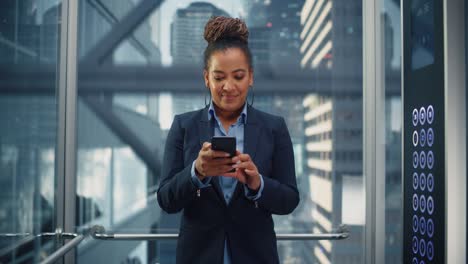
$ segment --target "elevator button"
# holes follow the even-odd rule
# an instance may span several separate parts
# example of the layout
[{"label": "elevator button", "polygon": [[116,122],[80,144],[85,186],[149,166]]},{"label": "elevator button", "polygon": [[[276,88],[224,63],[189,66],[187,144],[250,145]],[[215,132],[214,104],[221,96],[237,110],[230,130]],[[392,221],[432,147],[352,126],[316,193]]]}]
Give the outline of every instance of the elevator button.
[{"label": "elevator button", "polygon": [[433,197],[431,196],[429,196],[427,200],[427,209],[429,214],[432,215],[434,211],[434,204]]},{"label": "elevator button", "polygon": [[417,126],[419,118],[418,110],[416,109],[414,109],[412,113],[412,118],[413,126]]},{"label": "elevator button", "polygon": [[421,173],[419,180],[420,180],[419,183],[420,181],[419,185],[421,190],[424,191],[426,187],[426,175],[423,173]]},{"label": "elevator button", "polygon": [[432,105],[429,105],[427,109],[427,120],[428,124],[432,124],[434,119],[434,109]]},{"label": "elevator button", "polygon": [[413,145],[415,148],[418,144],[419,140],[418,132],[415,130],[413,133],[412,142],[413,140]]},{"label": "elevator button", "polygon": [[419,251],[421,256],[424,257],[426,252],[426,243],[424,239],[421,239],[419,242]]},{"label": "elevator button", "polygon": [[423,107],[421,107],[419,111],[419,121],[421,125],[424,125],[426,121],[426,109]]},{"label": "elevator button", "polygon": [[418,240],[416,236],[413,236],[412,245],[412,249],[414,254],[417,254],[418,252],[419,245]]},{"label": "elevator button", "polygon": [[420,196],[419,207],[421,212],[424,213],[426,209],[426,199],[424,195],[422,195]]},{"label": "elevator button", "polygon": [[432,174],[433,173],[429,173],[427,177],[427,187],[428,191],[432,192],[434,187],[434,178]]},{"label": "elevator button", "polygon": [[423,170],[425,168],[426,164],[426,153],[423,151],[421,151],[420,153],[419,164],[420,162],[420,166]]},{"label": "elevator button", "polygon": [[418,174],[419,173],[415,172],[413,174],[413,188],[415,191],[418,189],[419,183],[419,179]]},{"label": "elevator button", "polygon": [[419,221],[417,215],[414,215],[413,218],[413,230],[415,233],[418,232],[419,226]]},{"label": "elevator button", "polygon": [[416,168],[418,167],[419,163],[419,156],[417,152],[415,152],[417,151],[413,152],[413,167]]},{"label": "elevator button", "polygon": [[421,235],[424,235],[426,232],[426,221],[424,217],[422,215],[419,222],[419,230]]},{"label": "elevator button", "polygon": [[432,238],[434,234],[434,224],[432,219],[430,217],[427,221],[427,228],[426,226],[427,233],[430,238]]},{"label": "elevator button", "polygon": [[429,169],[432,169],[434,165],[435,160],[434,159],[434,155],[432,151],[429,151],[427,157],[427,165]]},{"label": "elevator button", "polygon": [[419,142],[421,147],[424,147],[426,143],[426,133],[425,129],[421,129],[419,135]]},{"label": "elevator button", "polygon": [[415,195],[414,193],[413,198],[413,207],[414,211],[418,211],[419,205],[419,199],[416,193]]},{"label": "elevator button", "polygon": [[429,128],[427,132],[427,144],[429,147],[433,147],[432,146],[434,142],[434,133],[432,128]]},{"label": "elevator button", "polygon": [[427,244],[427,256],[430,261],[432,261],[434,256],[434,247],[432,241],[429,241]]}]

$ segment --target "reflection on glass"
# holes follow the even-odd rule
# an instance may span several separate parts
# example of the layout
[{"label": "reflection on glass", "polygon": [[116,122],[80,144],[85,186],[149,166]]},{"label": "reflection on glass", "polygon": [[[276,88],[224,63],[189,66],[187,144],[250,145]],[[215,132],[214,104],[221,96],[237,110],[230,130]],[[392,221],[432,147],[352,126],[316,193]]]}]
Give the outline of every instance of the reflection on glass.
[{"label": "reflection on glass", "polygon": [[[384,47],[385,85],[385,151],[386,155],[385,166],[385,248],[385,259],[386,263],[397,263],[401,262],[402,256],[402,215],[401,156],[402,108],[401,101],[401,53],[400,2],[395,0],[382,0],[384,22],[383,22],[382,43],[385,43]],[[418,121],[418,117],[416,117],[416,124]],[[421,141],[421,135],[418,140]]]},{"label": "reflection on glass", "polygon": [[[78,200],[82,200],[77,211],[80,227],[98,223],[113,231],[132,230],[138,233],[148,232],[152,229],[178,230],[180,216],[163,214],[154,199],[155,188],[158,184],[160,164],[168,131],[175,115],[202,108],[210,99],[203,82],[203,51],[206,45],[202,37],[203,27],[210,16],[222,14],[245,19],[250,30],[249,44],[253,53],[255,77],[254,92],[247,98],[258,109],[285,117],[293,141],[298,185],[301,197],[300,205],[291,216],[274,216],[276,230],[283,232],[330,232],[341,224],[347,224],[353,235],[347,240],[336,242],[281,241],[278,246],[282,263],[363,263],[363,233],[365,222],[362,217],[365,206],[362,162],[362,1],[303,0],[285,1],[195,1],[191,0],[179,1],[168,0],[162,2],[148,17],[141,17],[141,24],[113,49],[109,50],[103,62],[95,66],[80,64],[78,86],[80,101],[78,108],[78,162]],[[138,261],[142,263],[175,263],[175,241],[142,243],[123,243],[111,248],[103,242],[96,242],[91,248],[86,242],[79,247],[77,261],[82,264],[97,258],[108,263]],[[116,3],[136,1],[120,0],[111,5],[106,1],[100,2],[117,20],[108,21],[90,1],[80,2],[79,42],[80,54],[86,59],[86,52],[104,43],[103,32],[118,32],[114,26],[125,18],[117,14],[130,13],[130,6]],[[93,15],[98,26],[90,25],[84,13]],[[97,35],[93,28],[105,27],[109,27]],[[106,250],[111,250],[117,254],[101,256]],[[396,68],[398,59],[393,59],[391,65]],[[392,50],[392,59],[399,55]]]},{"label": "reflection on glass", "polygon": [[0,186],[0,234],[11,233],[19,236],[8,238],[0,235],[0,263],[37,263],[53,251],[55,244],[53,240],[42,238],[34,238],[34,234],[45,232],[54,232],[56,223],[55,210],[55,189],[56,175],[55,168],[57,133],[57,110],[56,93],[57,64],[59,45],[60,1],[19,1],[7,0],[2,2],[0,10]]},{"label": "reflection on glass", "polygon": [[411,61],[411,66],[414,71],[434,63],[434,9],[433,0],[417,0],[412,2],[411,9],[411,52],[412,56]]}]

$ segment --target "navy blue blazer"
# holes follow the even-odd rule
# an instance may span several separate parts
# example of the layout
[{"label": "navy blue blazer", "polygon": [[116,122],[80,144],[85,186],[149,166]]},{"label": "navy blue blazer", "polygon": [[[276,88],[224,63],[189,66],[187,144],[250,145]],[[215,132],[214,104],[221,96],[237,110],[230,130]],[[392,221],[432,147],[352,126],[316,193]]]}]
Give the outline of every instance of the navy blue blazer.
[{"label": "navy blue blazer", "polygon": [[212,178],[210,187],[202,188],[197,196],[197,188],[191,180],[191,165],[197,157],[203,142],[209,142],[214,132],[214,121],[208,119],[208,107],[203,109],[175,116],[167,138],[162,166],[161,182],[157,194],[158,203],[162,209],[168,213],[176,213],[183,209],[176,255],[177,263],[214,263],[219,264],[223,262],[224,244],[226,238],[231,254],[232,264],[265,263],[279,263],[273,219],[272,214],[290,214],[300,202],[296,181],[292,143],[284,119],[249,107],[247,111],[247,122],[244,128],[244,152],[249,154],[263,177],[264,187],[262,194],[256,203],[246,198],[242,184],[238,183],[229,204],[226,204],[217,176]]}]

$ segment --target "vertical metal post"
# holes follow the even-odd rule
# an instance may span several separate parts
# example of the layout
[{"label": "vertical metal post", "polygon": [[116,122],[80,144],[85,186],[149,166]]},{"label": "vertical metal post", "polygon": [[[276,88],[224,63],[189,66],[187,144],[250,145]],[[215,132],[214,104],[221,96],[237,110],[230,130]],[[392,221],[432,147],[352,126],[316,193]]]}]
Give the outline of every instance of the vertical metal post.
[{"label": "vertical metal post", "polygon": [[63,0],[62,3],[60,30],[60,41],[59,62],[57,65],[56,70],[58,78],[58,83],[56,92],[57,96],[57,145],[55,157],[56,169],[55,207],[56,224],[56,228],[63,230],[64,224],[64,210],[65,206],[64,202],[65,164],[65,130],[66,86],[66,69],[67,35],[68,13],[68,0]]},{"label": "vertical metal post", "polygon": [[363,114],[364,136],[363,140],[364,160],[364,173],[366,196],[365,250],[365,263],[385,263],[385,183],[385,102],[384,61],[383,54],[381,8],[383,0],[363,0],[363,95]]},{"label": "vertical metal post", "polygon": [[110,189],[109,194],[110,198],[109,201],[109,205],[110,211],[109,209],[110,221],[110,227],[113,227],[114,225],[114,180],[115,174],[114,170],[115,162],[115,151],[114,147],[111,147],[111,153],[110,172],[109,183]]},{"label": "vertical metal post", "polygon": [[467,225],[466,206],[467,201],[466,186],[467,177],[466,158],[466,102],[465,49],[464,4],[464,0],[444,1],[444,44],[445,118],[445,150],[446,178],[445,182],[446,230],[446,259],[445,263],[466,263],[466,229]]},{"label": "vertical metal post", "polygon": [[[76,204],[75,200],[76,192],[76,112],[77,90],[77,33],[78,21],[77,17],[78,7],[78,2],[73,0],[62,0],[60,43],[60,62],[57,66],[58,79],[58,137],[56,159],[57,164],[56,206],[57,228],[67,232],[73,232],[75,229],[75,216]],[[74,252],[71,252],[65,256],[65,263],[74,263]]]}]

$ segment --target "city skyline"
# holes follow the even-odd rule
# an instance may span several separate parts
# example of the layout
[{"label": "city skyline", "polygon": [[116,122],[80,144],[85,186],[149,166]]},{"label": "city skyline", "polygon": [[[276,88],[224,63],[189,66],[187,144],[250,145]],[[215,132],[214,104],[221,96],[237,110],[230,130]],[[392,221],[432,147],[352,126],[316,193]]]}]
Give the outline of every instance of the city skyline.
[{"label": "city skyline", "polygon": [[[239,1],[232,1],[230,5],[226,7],[225,1],[219,0],[208,0],[204,1],[188,0],[182,0],[180,1],[164,1],[159,8],[158,11],[162,14],[160,18],[160,38],[161,43],[156,42],[161,51],[162,59],[162,66],[167,67],[173,65],[173,60],[170,47],[171,43],[171,37],[170,26],[173,22],[175,13],[178,9],[182,9],[187,8],[190,4],[198,2],[212,3],[216,7],[225,11],[232,17],[242,17],[243,7]],[[157,27],[153,24],[158,22],[153,20],[152,20],[152,27]],[[152,37],[153,41],[155,41],[155,37]]]}]

